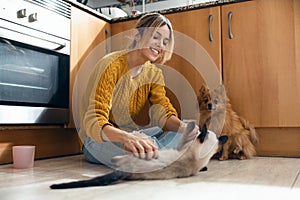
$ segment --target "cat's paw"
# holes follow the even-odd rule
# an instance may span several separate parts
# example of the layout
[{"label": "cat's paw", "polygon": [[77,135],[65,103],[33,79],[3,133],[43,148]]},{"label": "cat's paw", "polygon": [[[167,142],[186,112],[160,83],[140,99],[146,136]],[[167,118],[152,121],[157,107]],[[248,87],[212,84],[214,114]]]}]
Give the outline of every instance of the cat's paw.
[{"label": "cat's paw", "polygon": [[195,123],[194,121],[187,123],[186,127],[183,132],[180,140],[177,147],[177,150],[180,151],[187,148],[194,140],[197,136],[199,132],[199,128]]}]

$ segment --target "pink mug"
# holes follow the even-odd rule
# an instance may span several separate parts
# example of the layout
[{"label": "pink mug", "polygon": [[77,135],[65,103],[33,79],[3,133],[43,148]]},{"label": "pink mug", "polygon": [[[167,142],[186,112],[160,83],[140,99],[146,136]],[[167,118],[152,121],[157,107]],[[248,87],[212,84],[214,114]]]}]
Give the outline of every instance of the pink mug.
[{"label": "pink mug", "polygon": [[19,145],[21,146],[14,146],[12,147],[13,159],[13,167],[17,169],[22,169],[31,168],[34,166],[35,150],[35,146],[23,145]]}]

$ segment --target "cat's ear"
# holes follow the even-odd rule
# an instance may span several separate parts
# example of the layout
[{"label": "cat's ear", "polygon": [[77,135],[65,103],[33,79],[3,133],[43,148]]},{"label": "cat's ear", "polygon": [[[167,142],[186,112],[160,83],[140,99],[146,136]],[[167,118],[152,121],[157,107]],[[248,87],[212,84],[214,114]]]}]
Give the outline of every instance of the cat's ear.
[{"label": "cat's ear", "polygon": [[204,124],[201,129],[201,133],[200,134],[198,137],[198,138],[200,141],[200,143],[203,143],[208,132],[207,130],[207,126],[208,125]]},{"label": "cat's ear", "polygon": [[220,143],[221,145],[222,143],[222,145],[226,143],[228,139],[228,136],[224,135],[225,136],[220,136],[218,139]]}]

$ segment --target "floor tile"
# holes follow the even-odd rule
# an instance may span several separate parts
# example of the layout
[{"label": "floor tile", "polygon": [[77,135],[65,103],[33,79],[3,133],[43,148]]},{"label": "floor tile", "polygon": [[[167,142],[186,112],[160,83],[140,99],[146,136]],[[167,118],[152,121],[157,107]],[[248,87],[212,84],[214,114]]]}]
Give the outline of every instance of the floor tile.
[{"label": "floor tile", "polygon": [[112,170],[103,166],[91,164],[84,161],[81,155],[74,156],[43,160],[36,161],[34,169],[19,170],[13,169],[11,165],[4,165],[0,166],[0,172],[1,180],[8,180],[0,182],[0,188],[1,200],[24,200],[28,199],[33,200],[38,199],[49,200],[83,199],[96,200],[122,200],[126,199],[135,200],[178,199],[182,200],[187,199],[214,199],[231,200],[235,199],[252,200],[256,198],[298,200],[300,195],[300,182],[299,173],[300,159],[294,158],[258,157],[248,160],[241,161],[237,160],[220,161],[212,160],[208,166],[208,171],[204,172],[199,172],[197,176],[186,178],[167,180],[137,181],[127,181],[104,187],[95,187],[64,190],[52,190],[48,187],[54,183],[59,183],[90,178],[108,173]]}]

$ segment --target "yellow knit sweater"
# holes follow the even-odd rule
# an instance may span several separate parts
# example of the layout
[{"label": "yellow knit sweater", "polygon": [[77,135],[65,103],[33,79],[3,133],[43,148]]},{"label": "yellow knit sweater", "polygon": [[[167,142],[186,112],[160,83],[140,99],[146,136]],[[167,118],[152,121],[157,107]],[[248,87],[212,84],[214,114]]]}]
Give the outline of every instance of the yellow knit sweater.
[{"label": "yellow knit sweater", "polygon": [[100,143],[103,142],[101,136],[101,130],[104,125],[109,124],[124,130],[130,131],[139,129],[139,128],[134,121],[137,115],[149,100],[151,107],[150,117],[151,119],[151,125],[156,125],[163,128],[167,119],[172,115],[177,115],[176,111],[166,96],[162,71],[153,64],[146,62],[140,74],[133,78],[129,68],[126,55],[126,51],[118,51],[107,55],[98,62],[88,81],[88,84],[83,98],[80,112],[81,118],[80,136],[82,140],[86,135],[90,137],[95,141]]}]

